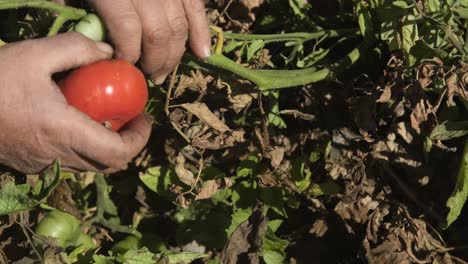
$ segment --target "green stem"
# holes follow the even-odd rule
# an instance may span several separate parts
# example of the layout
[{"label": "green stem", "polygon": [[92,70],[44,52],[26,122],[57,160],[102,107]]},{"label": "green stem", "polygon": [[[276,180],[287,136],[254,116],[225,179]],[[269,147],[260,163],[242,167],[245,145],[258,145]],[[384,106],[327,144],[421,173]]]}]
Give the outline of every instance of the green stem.
[{"label": "green stem", "polygon": [[57,34],[62,27],[64,23],[68,21],[68,18],[59,14],[61,15],[57,16],[49,30],[48,35],[48,36],[52,36]]},{"label": "green stem", "polygon": [[0,0],[0,10],[14,9],[23,8],[32,8],[48,10],[58,13],[58,15],[54,22],[49,31],[48,36],[56,35],[59,31],[65,22],[72,20],[78,20],[82,18],[87,14],[86,10],[71,7],[58,4],[50,1],[40,0]]},{"label": "green stem", "polygon": [[294,70],[255,70],[246,68],[224,56],[219,54],[215,54],[205,59],[205,62],[211,65],[224,69],[253,82],[258,85],[260,90],[264,90],[277,89],[298,86],[334,78],[344,70],[356,62],[360,58],[363,51],[368,45],[368,44],[364,42],[354,49],[343,58],[329,67],[321,69],[313,68]]},{"label": "green stem", "polygon": [[105,180],[104,174],[98,173],[95,176],[95,182],[97,193],[97,211],[96,216],[87,221],[86,225],[92,224],[94,222],[98,222],[104,226],[112,230],[112,232],[117,232],[131,234],[141,239],[142,234],[135,229],[131,227],[118,224],[105,219],[104,214],[105,202],[105,198],[104,198],[108,188],[107,182]]},{"label": "green stem", "polygon": [[224,39],[251,40],[263,40],[267,42],[276,42],[297,41],[301,40],[306,41],[314,39],[318,39],[323,37],[327,37],[327,38],[343,36],[355,35],[359,35],[359,32],[355,29],[344,29],[340,30],[327,30],[316,32],[310,32],[312,33],[304,32],[291,33],[277,34],[244,34],[232,33],[224,32]]},{"label": "green stem", "polygon": [[33,8],[49,10],[57,12],[66,17],[72,20],[77,20],[82,18],[87,14],[85,10],[71,7],[58,4],[50,1],[40,0],[0,0],[0,10],[12,9],[25,8]]}]

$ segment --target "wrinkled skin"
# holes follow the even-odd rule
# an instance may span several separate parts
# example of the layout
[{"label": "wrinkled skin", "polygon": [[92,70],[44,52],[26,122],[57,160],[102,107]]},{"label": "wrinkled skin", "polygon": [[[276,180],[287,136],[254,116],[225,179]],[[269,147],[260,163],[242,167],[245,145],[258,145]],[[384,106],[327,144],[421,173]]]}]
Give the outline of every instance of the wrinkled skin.
[{"label": "wrinkled skin", "polygon": [[[161,84],[179,62],[185,50],[186,41],[188,36],[192,52],[199,58],[204,58],[210,55],[211,38],[203,0],[89,0],[90,4],[96,9],[98,14],[104,21],[109,32],[111,40],[115,48],[116,57],[125,59],[134,63],[139,60],[144,71],[149,74],[157,84]],[[71,4],[74,1],[54,0],[61,3]]]},{"label": "wrinkled skin", "polygon": [[138,154],[147,142],[151,129],[151,120],[146,115],[141,115],[117,133],[111,131],[74,108],[68,105],[57,85],[51,78],[52,74],[112,57],[113,51],[109,45],[95,42],[78,33],[68,33],[53,37],[19,42],[0,47],[0,72],[3,77],[0,80],[0,163],[25,173],[37,173],[59,159],[63,168],[75,171],[100,171],[111,172],[124,169],[134,156]]}]

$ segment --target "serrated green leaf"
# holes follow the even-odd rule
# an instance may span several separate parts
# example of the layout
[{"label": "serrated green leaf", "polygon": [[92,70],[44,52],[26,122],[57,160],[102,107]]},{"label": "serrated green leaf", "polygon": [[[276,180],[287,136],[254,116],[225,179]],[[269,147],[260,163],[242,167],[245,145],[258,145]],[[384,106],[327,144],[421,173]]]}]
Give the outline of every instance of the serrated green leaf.
[{"label": "serrated green leaf", "polygon": [[434,129],[431,134],[430,138],[433,140],[447,140],[455,138],[464,136],[468,134],[468,121],[459,122],[447,121],[446,121],[441,124],[434,128]]},{"label": "serrated green leaf", "polygon": [[463,208],[468,196],[468,140],[466,140],[463,154],[459,169],[457,178],[457,182],[454,190],[449,199],[448,199],[446,204],[449,209],[449,212],[446,218],[446,224],[444,228],[448,228],[459,216]]},{"label": "serrated green leaf", "polygon": [[247,51],[247,61],[250,61],[257,53],[258,52],[263,49],[263,48],[265,44],[263,40],[255,40],[248,46]]},{"label": "serrated green leaf", "polygon": [[9,182],[4,185],[0,190],[0,215],[5,215],[13,213],[31,209],[38,204],[38,202],[29,198],[27,195],[30,191],[30,186],[26,184],[16,186],[14,182]]}]

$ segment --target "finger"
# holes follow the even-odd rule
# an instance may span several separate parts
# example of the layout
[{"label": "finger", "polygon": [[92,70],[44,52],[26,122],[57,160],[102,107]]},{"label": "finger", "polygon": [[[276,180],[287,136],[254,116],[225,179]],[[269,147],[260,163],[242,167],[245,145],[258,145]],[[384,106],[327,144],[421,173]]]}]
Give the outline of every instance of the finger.
[{"label": "finger", "polygon": [[52,74],[95,62],[100,60],[107,59],[112,57],[112,48],[107,44],[100,42],[94,42],[80,33],[72,32],[70,33],[66,33],[51,37],[40,39],[32,40],[24,45],[29,45],[28,54],[34,54],[35,59],[38,66],[39,70],[45,70],[47,74]]},{"label": "finger", "polygon": [[[80,165],[84,169],[95,168],[92,170],[119,170],[124,169],[127,165],[143,148],[147,142],[151,131],[151,120],[145,116],[140,116],[126,125],[120,133],[113,132],[104,126],[90,119],[89,117],[72,107],[67,107],[67,113],[68,119],[73,121],[68,125],[69,144],[75,153],[81,158],[82,162]],[[86,162],[86,166],[82,163]]]},{"label": "finger", "polygon": [[109,35],[116,49],[116,57],[124,59],[133,63],[136,63],[140,57],[141,51],[141,42],[142,30],[140,20],[135,8],[130,0],[90,0],[89,2],[94,6],[98,13],[103,19],[109,32]]},{"label": "finger", "polygon": [[141,63],[144,70],[155,78],[156,83],[161,83],[167,75],[179,62],[183,54],[188,33],[188,23],[186,19],[182,3],[178,0],[167,1],[163,0],[148,1],[134,0],[139,8],[138,11],[142,20],[143,30],[143,54]]},{"label": "finger", "polygon": [[203,0],[182,0],[189,26],[189,36],[190,46],[194,54],[198,57],[203,59],[211,55],[211,39],[208,20],[207,18]]}]

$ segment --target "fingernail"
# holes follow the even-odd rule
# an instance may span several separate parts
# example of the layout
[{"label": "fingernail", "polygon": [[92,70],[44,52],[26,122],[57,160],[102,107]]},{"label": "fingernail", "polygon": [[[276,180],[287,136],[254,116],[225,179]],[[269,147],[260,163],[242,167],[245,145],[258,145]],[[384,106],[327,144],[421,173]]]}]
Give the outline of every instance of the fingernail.
[{"label": "fingernail", "polygon": [[107,43],[101,42],[96,42],[96,46],[103,52],[107,54],[112,55],[113,53],[113,48],[109,45]]},{"label": "fingernail", "polygon": [[163,84],[166,79],[168,75],[169,74],[162,74],[164,75],[160,75],[160,76],[155,78],[154,81],[154,82],[156,85],[160,85]]},{"label": "fingernail", "polygon": [[209,48],[208,46],[204,48],[203,51],[203,56],[205,56],[201,59],[204,59],[210,56],[211,56],[211,51],[210,46]]}]

